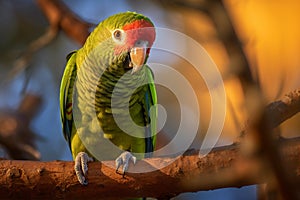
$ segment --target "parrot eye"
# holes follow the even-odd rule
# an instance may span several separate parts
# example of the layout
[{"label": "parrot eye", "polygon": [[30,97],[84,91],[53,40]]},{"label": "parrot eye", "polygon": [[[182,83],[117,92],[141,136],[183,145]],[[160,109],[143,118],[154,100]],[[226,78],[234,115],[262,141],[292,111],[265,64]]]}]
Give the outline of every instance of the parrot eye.
[{"label": "parrot eye", "polygon": [[124,37],[123,34],[124,36],[124,31],[119,29],[117,29],[112,32],[112,36],[115,42],[119,42],[118,43],[123,41]]},{"label": "parrot eye", "polygon": [[116,30],[114,33],[115,40],[116,39],[121,39],[121,31],[120,30]]}]

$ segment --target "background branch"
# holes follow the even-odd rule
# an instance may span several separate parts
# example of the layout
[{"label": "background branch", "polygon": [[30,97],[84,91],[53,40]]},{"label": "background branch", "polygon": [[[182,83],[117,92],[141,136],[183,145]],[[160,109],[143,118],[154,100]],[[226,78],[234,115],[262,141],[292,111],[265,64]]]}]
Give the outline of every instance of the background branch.
[{"label": "background branch", "polygon": [[17,110],[0,109],[0,143],[5,149],[9,155],[13,159],[38,160],[40,159],[40,154],[36,148],[35,143],[37,139],[41,140],[42,138],[31,129],[30,124],[33,119],[41,107],[42,101],[41,97],[36,95],[30,94],[25,94]]},{"label": "background branch", "polygon": [[220,39],[223,43],[230,57],[231,63],[231,68],[238,72],[237,74],[244,92],[246,100],[246,105],[248,110],[249,116],[253,116],[250,127],[247,132],[252,135],[246,139],[253,143],[251,151],[253,156],[260,158],[260,163],[267,165],[265,172],[271,172],[276,180],[271,177],[268,181],[270,185],[278,185],[278,188],[281,194],[284,199],[300,199],[299,192],[297,195],[297,186],[287,173],[285,166],[285,161],[280,154],[277,142],[272,132],[271,121],[278,120],[263,109],[264,104],[265,104],[261,89],[258,84],[254,79],[251,72],[250,65],[243,50],[242,44],[238,38],[228,13],[222,1],[220,0],[214,0],[216,1],[211,1],[212,5],[208,13],[215,25],[216,29],[219,34]]},{"label": "background branch", "polygon": [[90,23],[86,22],[76,15],[66,6],[61,1],[57,0],[36,0],[38,5],[44,13],[47,18],[49,23],[49,27],[45,33],[41,36],[32,42],[22,54],[20,58],[16,60],[6,79],[6,80],[10,80],[18,74],[30,66],[31,60],[34,54],[44,47],[51,43],[56,37],[60,30],[64,31],[68,36],[79,44],[83,45],[86,39],[90,33],[90,30],[94,25]]},{"label": "background branch", "polygon": [[57,35],[58,31],[58,27],[56,26],[50,26],[46,32],[41,36],[32,42],[28,47],[23,53],[20,58],[16,60],[6,79],[9,80],[10,80],[16,76],[18,74],[30,66],[31,60],[34,54],[49,44],[54,40]]},{"label": "background branch", "polygon": [[[247,152],[245,155],[249,157],[260,158],[260,162],[265,164],[267,169],[271,171],[274,177],[269,179],[269,183],[272,185],[278,185],[278,188],[283,198],[288,199],[300,199],[300,195],[296,187],[298,187],[288,175],[285,169],[285,159],[282,158],[278,149],[278,145],[272,130],[274,125],[288,116],[281,113],[275,117],[267,111],[264,107],[265,104],[263,95],[259,84],[253,77],[248,59],[244,52],[243,44],[239,39],[230,19],[229,13],[222,0],[213,0],[209,1],[197,0],[193,0],[181,1],[177,0],[171,2],[176,5],[190,9],[194,9],[207,15],[213,24],[220,40],[224,46],[230,59],[230,67],[232,72],[237,75],[242,87],[245,97],[246,106],[249,116],[251,116],[250,124],[247,129],[247,136],[241,144]],[[278,102],[275,102],[270,106],[280,110],[282,104]]]},{"label": "background branch", "polygon": [[76,15],[64,4],[59,0],[37,0],[37,2],[39,6],[44,13],[48,20],[50,24],[50,25],[59,27],[66,34],[72,39],[82,45],[83,45],[86,39],[90,33],[90,29],[94,26],[94,24],[86,22]]}]

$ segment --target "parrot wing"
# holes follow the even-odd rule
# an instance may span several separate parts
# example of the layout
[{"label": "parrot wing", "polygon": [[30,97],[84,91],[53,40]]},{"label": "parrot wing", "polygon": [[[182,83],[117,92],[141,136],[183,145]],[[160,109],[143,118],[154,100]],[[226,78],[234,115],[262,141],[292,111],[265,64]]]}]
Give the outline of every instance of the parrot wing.
[{"label": "parrot wing", "polygon": [[147,74],[149,81],[145,95],[146,118],[148,118],[145,120],[149,123],[150,121],[150,125],[146,126],[145,131],[146,136],[145,138],[145,142],[146,146],[145,149],[145,153],[150,153],[154,151],[156,140],[157,112],[157,107],[153,107],[150,110],[151,106],[156,106],[157,102],[156,89],[155,90],[154,78],[152,70],[147,66]]},{"label": "parrot wing", "polygon": [[62,79],[60,89],[60,111],[62,124],[63,132],[65,138],[68,143],[70,148],[71,148],[71,142],[72,132],[76,132],[73,121],[72,108],[72,100],[73,88],[76,77],[77,70],[76,61],[76,51],[74,51],[67,55],[67,62],[65,70]]}]

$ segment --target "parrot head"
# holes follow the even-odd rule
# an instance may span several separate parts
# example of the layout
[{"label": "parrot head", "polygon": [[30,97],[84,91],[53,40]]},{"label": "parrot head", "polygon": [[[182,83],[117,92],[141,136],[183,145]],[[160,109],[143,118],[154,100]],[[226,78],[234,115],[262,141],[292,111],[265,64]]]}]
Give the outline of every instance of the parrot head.
[{"label": "parrot head", "polygon": [[131,72],[132,74],[140,70],[145,63],[148,57],[156,35],[155,31],[154,26],[150,19],[144,15],[133,12],[124,12],[109,17],[100,23],[96,29],[91,33],[92,39],[94,37],[98,38],[98,41],[93,40],[93,45],[97,44],[97,42],[103,42],[103,40],[110,39],[110,45],[105,50],[113,57],[112,61],[116,62],[116,60],[123,62],[123,67],[125,71],[132,70]]}]

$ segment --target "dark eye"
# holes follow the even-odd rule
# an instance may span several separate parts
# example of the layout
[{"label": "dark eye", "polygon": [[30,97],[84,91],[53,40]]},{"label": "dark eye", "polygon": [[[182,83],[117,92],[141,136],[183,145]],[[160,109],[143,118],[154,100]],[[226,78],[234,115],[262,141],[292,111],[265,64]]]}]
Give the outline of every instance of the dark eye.
[{"label": "dark eye", "polygon": [[113,33],[113,35],[115,39],[120,41],[122,38],[122,31],[120,30],[115,30]]}]

